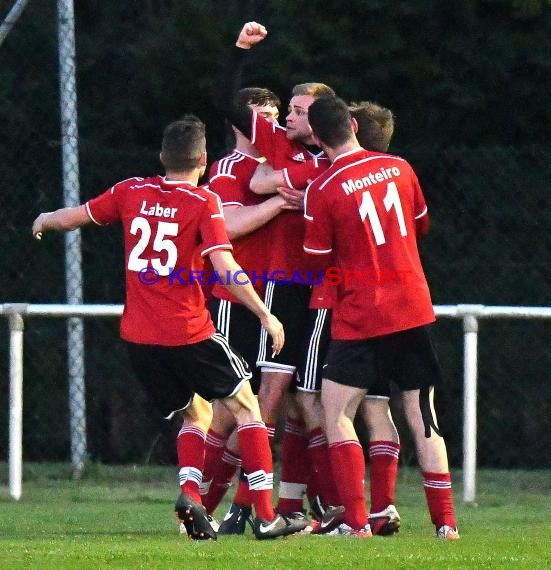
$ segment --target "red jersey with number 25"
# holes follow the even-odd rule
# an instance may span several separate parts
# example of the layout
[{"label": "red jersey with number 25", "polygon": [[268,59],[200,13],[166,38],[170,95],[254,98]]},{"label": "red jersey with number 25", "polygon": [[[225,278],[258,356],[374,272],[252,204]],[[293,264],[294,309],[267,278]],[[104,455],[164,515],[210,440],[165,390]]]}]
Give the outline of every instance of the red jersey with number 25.
[{"label": "red jersey with number 25", "polygon": [[[118,183],[99,196],[84,204],[89,215],[95,223],[102,225],[120,221],[123,227],[125,247],[126,297],[120,330],[122,339],[135,343],[170,346],[193,344],[211,337],[215,332],[200,284],[204,256],[215,250],[232,250],[227,236],[220,201],[215,193],[186,181],[168,181],[160,176],[146,178],[132,178]],[[192,278],[191,271],[196,271],[196,279]]]},{"label": "red jersey with number 25", "polygon": [[342,340],[360,340],[388,334],[427,324],[435,320],[430,294],[419,256],[416,239],[420,228],[426,227],[427,209],[417,177],[409,164],[399,157],[366,151],[361,148],[338,156],[330,167],[308,187],[305,202],[306,234],[304,248],[306,253],[317,255],[332,255],[335,267],[327,271],[328,280],[337,286],[337,296],[334,304],[332,320],[332,338]]}]

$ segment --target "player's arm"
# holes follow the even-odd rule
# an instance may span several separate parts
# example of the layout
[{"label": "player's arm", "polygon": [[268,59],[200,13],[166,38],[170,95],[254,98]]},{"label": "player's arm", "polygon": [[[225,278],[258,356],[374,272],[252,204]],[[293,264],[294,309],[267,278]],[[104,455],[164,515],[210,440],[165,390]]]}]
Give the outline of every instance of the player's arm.
[{"label": "player's arm", "polygon": [[32,227],[33,236],[37,239],[41,239],[44,231],[69,231],[74,230],[84,225],[91,223],[92,220],[88,214],[84,205],[75,207],[67,207],[51,212],[45,212],[40,214],[34,221]]},{"label": "player's arm", "polygon": [[241,86],[244,62],[249,49],[264,39],[268,32],[264,26],[256,22],[247,22],[239,33],[236,43],[231,49],[228,56],[220,83],[219,98],[214,102],[215,106],[224,117],[250,139],[252,135],[252,123],[253,111],[245,104],[240,105],[235,103],[236,95]]},{"label": "player's arm", "polygon": [[262,325],[270,335],[273,341],[273,348],[275,353],[279,353],[283,347],[284,341],[284,334],[283,327],[279,320],[271,313],[257,294],[242,268],[235,260],[231,252],[224,250],[216,250],[209,253],[209,257],[218,276],[223,280],[226,287],[231,291],[233,295],[260,319]]},{"label": "player's arm", "polygon": [[283,197],[277,195],[257,205],[245,206],[224,206],[223,210],[228,236],[231,240],[238,238],[251,233],[263,226],[285,209],[290,209]]},{"label": "player's arm", "polygon": [[280,187],[286,186],[286,182],[282,170],[275,170],[271,165],[266,162],[264,162],[257,167],[249,185],[251,191],[257,194],[272,194],[277,192],[277,188]]}]

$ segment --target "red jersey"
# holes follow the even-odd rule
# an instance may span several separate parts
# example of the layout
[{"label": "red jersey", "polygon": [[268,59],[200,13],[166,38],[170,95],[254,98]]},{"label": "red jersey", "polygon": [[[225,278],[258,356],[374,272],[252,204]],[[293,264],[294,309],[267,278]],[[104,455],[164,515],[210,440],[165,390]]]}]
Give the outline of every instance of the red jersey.
[{"label": "red jersey", "polygon": [[344,340],[366,339],[424,325],[435,320],[430,294],[417,249],[418,228],[422,219],[427,220],[427,207],[415,173],[406,161],[398,157],[358,149],[338,156],[331,166],[308,187],[305,202],[306,234],[304,249],[308,254],[332,254],[335,266],[325,271],[329,282],[337,286],[337,296],[333,307],[332,326],[332,338]]},{"label": "red jersey", "polygon": [[[250,190],[249,183],[255,171],[261,160],[250,156],[235,149],[233,152],[212,164],[209,173],[209,188],[219,196],[223,206],[248,206],[257,205],[269,199],[271,195],[258,195]],[[269,241],[269,230],[266,224],[247,235],[231,240],[234,248],[234,257],[244,270],[252,277],[254,271],[256,275],[261,276],[267,269],[267,257]],[[212,292],[213,296],[219,299],[239,302],[224,285],[215,282]],[[264,284],[262,277],[250,281],[258,292],[262,292]]]},{"label": "red jersey", "polygon": [[[300,271],[305,283],[308,277],[304,269],[304,256],[302,245],[304,239],[305,225],[301,211],[282,211],[268,225],[270,233],[270,246],[268,260],[269,275],[276,271],[283,275],[279,280],[291,279],[294,272]],[[267,120],[253,111],[252,120],[251,141],[276,171],[295,164],[305,163],[315,157],[304,146],[287,139],[286,129]]]},{"label": "red jersey", "polygon": [[99,196],[84,204],[89,216],[95,223],[102,225],[120,221],[123,227],[125,247],[126,297],[120,328],[121,338],[134,343],[170,346],[193,344],[211,337],[216,332],[206,307],[201,285],[204,256],[215,250],[232,250],[227,236],[220,201],[216,194],[185,181],[168,181],[160,176],[147,178],[132,178],[118,183]]}]

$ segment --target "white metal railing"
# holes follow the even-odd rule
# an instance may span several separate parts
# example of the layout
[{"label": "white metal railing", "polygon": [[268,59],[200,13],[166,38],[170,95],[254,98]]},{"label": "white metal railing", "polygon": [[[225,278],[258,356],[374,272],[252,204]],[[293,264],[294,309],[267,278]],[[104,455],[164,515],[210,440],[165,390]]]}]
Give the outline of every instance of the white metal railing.
[{"label": "white metal railing", "polygon": [[[534,307],[490,306],[471,304],[434,306],[437,317],[462,319],[464,334],[464,381],[463,458],[463,502],[474,503],[476,495],[477,412],[477,369],[478,321],[482,318],[513,318],[518,319],[551,318],[551,307]],[[22,494],[22,431],[23,343],[24,317],[111,317],[120,316],[122,312],[122,305],[79,305],[11,303],[0,305],[0,314],[8,317],[10,332],[10,365],[9,486],[10,495],[18,501]],[[74,468],[84,463],[84,457],[74,455],[71,459]]]}]

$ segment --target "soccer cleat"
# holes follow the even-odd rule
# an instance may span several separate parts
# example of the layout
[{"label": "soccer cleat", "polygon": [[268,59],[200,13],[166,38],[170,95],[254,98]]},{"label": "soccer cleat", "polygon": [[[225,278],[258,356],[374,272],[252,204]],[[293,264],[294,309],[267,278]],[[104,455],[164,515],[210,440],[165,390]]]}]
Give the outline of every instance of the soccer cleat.
[{"label": "soccer cleat", "polygon": [[175,512],[180,524],[180,534],[186,534],[190,538],[196,540],[207,540],[211,539],[216,540],[217,536],[210,522],[204,506],[198,503],[185,493],[182,492],[175,504]]},{"label": "soccer cleat", "polygon": [[329,506],[326,510],[321,520],[318,525],[312,525],[313,527],[312,534],[327,534],[339,526],[343,521],[345,512],[345,508],[342,506]]},{"label": "soccer cleat", "polygon": [[285,536],[300,532],[308,525],[308,521],[304,518],[300,519],[292,519],[278,513],[272,521],[266,521],[256,517],[254,524],[254,532],[255,536],[258,540],[269,539],[273,539],[281,536]]},{"label": "soccer cleat", "polygon": [[400,523],[400,517],[394,505],[390,504],[386,509],[377,513],[373,513],[369,514],[369,522],[371,529],[373,535],[388,536],[396,533],[399,531]]},{"label": "soccer cleat", "polygon": [[242,535],[245,533],[246,525],[248,522],[254,530],[254,526],[251,517],[251,508],[232,503],[228,511],[219,527],[218,532],[221,535]]},{"label": "soccer cleat", "polygon": [[338,526],[334,527],[331,531],[324,533],[323,532],[324,536],[343,536],[359,538],[371,538],[373,535],[369,524],[368,524],[360,529],[354,529],[345,523],[340,523]]},{"label": "soccer cleat", "polygon": [[438,539],[449,540],[456,540],[460,538],[457,528],[451,527],[447,525],[443,525],[437,529],[436,536]]},{"label": "soccer cleat", "polygon": [[321,521],[325,512],[328,507],[323,503],[320,496],[316,495],[310,502],[310,513],[313,519],[317,521]]}]

